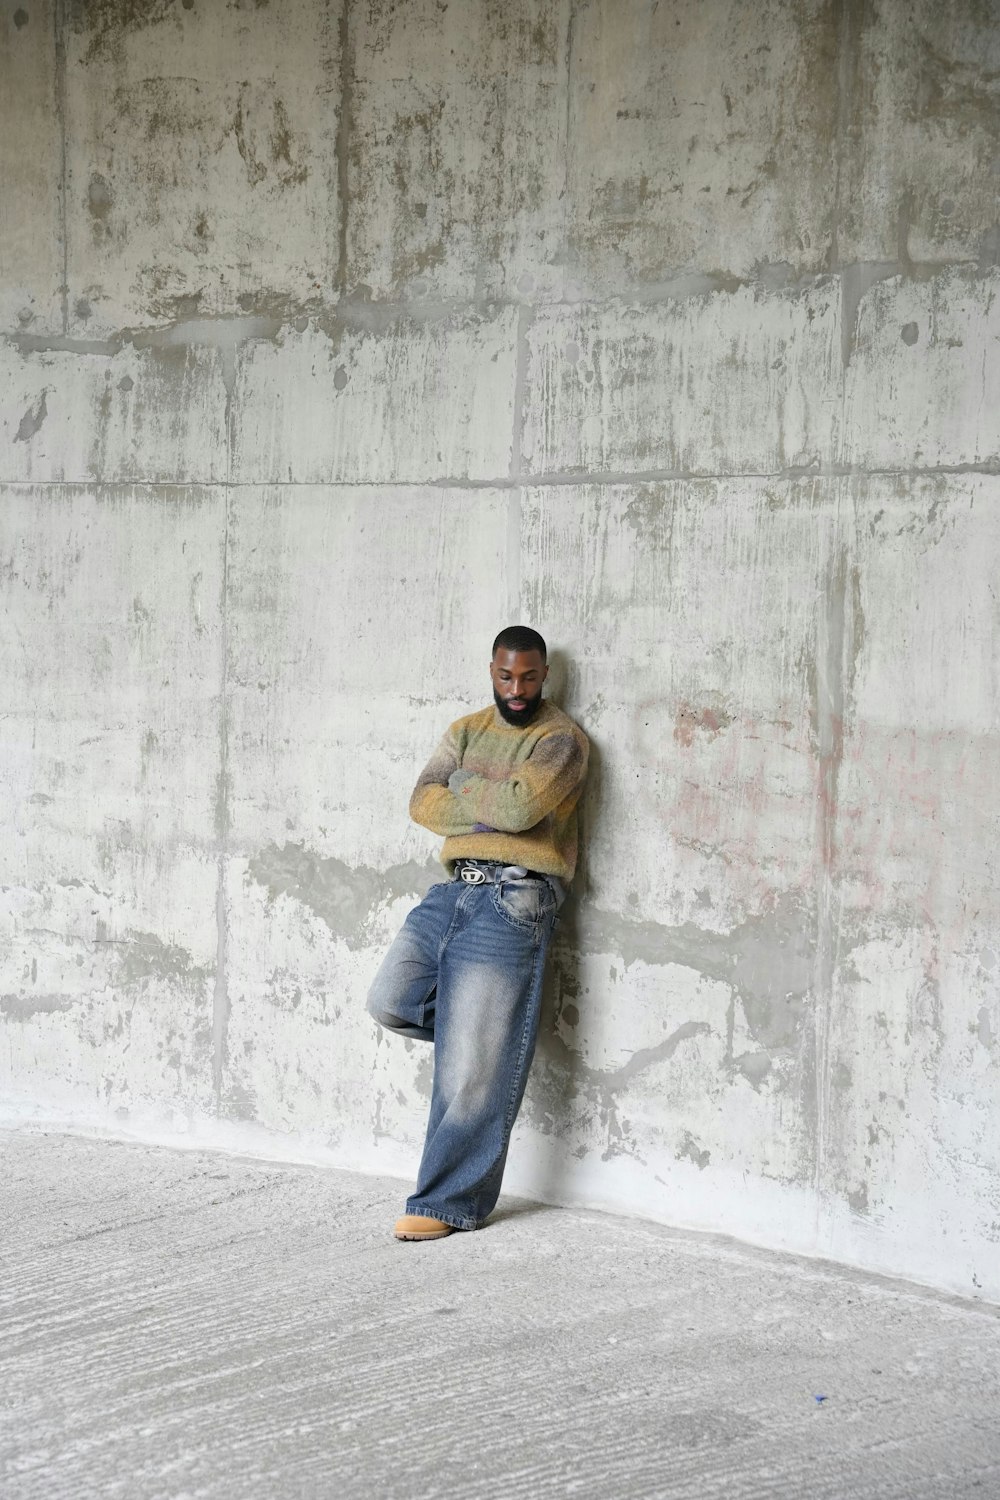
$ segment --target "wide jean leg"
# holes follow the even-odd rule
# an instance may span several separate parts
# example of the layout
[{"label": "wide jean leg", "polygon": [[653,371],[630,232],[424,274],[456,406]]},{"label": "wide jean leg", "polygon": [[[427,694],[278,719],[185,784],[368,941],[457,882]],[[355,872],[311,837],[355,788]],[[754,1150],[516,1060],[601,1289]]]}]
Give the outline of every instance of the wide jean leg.
[{"label": "wide jean leg", "polygon": [[407,1203],[407,1212],[436,1218],[462,1229],[473,1229],[487,1217],[497,1202],[511,1133],[524,1092],[537,1036],[544,964],[555,920],[556,898],[545,882],[517,880],[500,884],[436,886],[408,918],[374,983],[368,1005],[375,1017],[404,1035],[434,1037],[435,1067],[428,1126],[415,1192]]},{"label": "wide jean leg", "polygon": [[405,1037],[428,1041],[434,1041],[439,958],[453,918],[460,889],[456,883],[440,883],[433,886],[418,906],[409,913],[402,928],[391,945],[370,988],[367,1004],[368,1011],[384,1028]]}]

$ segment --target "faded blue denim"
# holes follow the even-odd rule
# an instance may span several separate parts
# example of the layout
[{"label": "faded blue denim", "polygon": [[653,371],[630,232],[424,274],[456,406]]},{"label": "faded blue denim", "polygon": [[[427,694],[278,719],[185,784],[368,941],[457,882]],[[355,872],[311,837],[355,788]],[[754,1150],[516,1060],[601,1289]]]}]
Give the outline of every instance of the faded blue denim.
[{"label": "faded blue denim", "polygon": [[382,1026],[403,1036],[434,1042],[434,1076],[427,1133],[415,1193],[407,1200],[406,1213],[431,1216],[461,1229],[474,1229],[492,1212],[498,1197],[512,1128],[522,1100],[536,1041],[545,957],[556,919],[557,897],[546,881],[520,879],[473,886],[459,881],[437,884],[408,916],[376,976],[368,998],[368,1010]]}]

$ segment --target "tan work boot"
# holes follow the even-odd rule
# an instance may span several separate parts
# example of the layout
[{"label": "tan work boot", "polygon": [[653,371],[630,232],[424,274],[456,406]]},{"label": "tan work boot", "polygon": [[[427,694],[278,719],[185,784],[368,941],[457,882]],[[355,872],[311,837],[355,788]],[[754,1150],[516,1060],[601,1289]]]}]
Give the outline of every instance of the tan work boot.
[{"label": "tan work boot", "polygon": [[454,1226],[432,1217],[416,1215],[405,1215],[396,1222],[394,1230],[395,1237],[400,1240],[412,1241],[431,1240],[444,1237],[454,1232]]}]

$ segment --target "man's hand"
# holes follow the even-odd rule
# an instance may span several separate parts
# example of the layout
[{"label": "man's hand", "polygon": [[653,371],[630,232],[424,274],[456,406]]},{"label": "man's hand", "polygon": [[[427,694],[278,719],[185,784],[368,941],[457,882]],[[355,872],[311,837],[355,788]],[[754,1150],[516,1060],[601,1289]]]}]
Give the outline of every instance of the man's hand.
[{"label": "man's hand", "polygon": [[[457,767],[448,778],[448,789],[456,796],[460,795],[465,784],[473,778],[474,773]],[[498,829],[477,821],[472,830],[473,833],[496,833]]]}]

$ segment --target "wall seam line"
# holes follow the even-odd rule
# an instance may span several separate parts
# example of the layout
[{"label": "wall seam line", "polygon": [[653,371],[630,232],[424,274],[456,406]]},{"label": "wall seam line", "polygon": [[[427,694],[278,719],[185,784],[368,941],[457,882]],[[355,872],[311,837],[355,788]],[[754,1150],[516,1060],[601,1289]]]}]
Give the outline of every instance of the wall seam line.
[{"label": "wall seam line", "polygon": [[478,480],[448,477],[426,478],[299,480],[281,479],[247,480],[219,478],[180,481],[125,477],[34,479],[21,476],[0,477],[0,485],[34,490],[55,489],[144,489],[154,491],[205,491],[213,489],[257,491],[297,489],[323,491],[339,490],[416,491],[422,490],[499,491],[597,486],[624,486],[661,483],[705,484],[756,480],[790,484],[816,480],[888,478],[893,479],[931,479],[965,475],[1000,478],[1000,458],[981,462],[919,467],[869,467],[850,465],[804,470],[737,470],[691,473],[671,470],[623,471],[594,471],[576,474],[551,474],[495,477]]},{"label": "wall seam line", "polygon": [[221,1117],[223,1087],[231,1006],[228,985],[229,933],[226,894],[230,815],[228,694],[230,523],[233,459],[235,439],[236,350],[224,364],[225,390],[226,475],[223,485],[223,519],[220,636],[219,746],[219,765],[216,798],[217,876],[216,899],[216,966],[212,1013],[212,1073],[216,1112]]},{"label": "wall seam line", "polygon": [[67,73],[65,34],[65,13],[63,0],[57,0],[53,14],[56,112],[60,128],[60,163],[59,208],[60,231],[62,244],[62,285],[60,289],[62,333],[64,340],[69,337],[68,232],[67,191],[67,162],[68,158],[66,109]]},{"label": "wall seam line", "polygon": [[340,53],[340,110],[335,140],[335,154],[337,170],[338,210],[338,241],[337,288],[341,296],[346,296],[348,288],[349,249],[348,236],[350,186],[349,159],[353,101],[354,72],[350,36],[350,0],[343,0],[338,26]]}]

